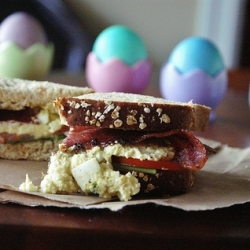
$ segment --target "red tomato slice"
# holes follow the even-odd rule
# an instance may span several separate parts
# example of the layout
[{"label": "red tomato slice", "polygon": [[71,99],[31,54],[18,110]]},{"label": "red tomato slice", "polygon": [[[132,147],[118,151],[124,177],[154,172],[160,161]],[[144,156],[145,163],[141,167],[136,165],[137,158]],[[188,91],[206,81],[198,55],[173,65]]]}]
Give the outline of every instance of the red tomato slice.
[{"label": "red tomato slice", "polygon": [[134,166],[140,168],[144,168],[162,170],[184,170],[185,168],[178,163],[169,161],[158,161],[146,160],[142,160],[134,158],[130,158],[113,156],[112,159],[113,162],[116,163],[132,166]]}]

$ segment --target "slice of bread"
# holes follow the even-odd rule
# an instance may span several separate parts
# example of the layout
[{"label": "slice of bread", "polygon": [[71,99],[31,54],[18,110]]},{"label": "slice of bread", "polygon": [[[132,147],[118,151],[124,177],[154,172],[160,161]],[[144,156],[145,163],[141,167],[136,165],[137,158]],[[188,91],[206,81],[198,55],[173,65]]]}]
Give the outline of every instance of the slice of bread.
[{"label": "slice of bread", "polygon": [[206,128],[209,120],[210,108],[202,105],[192,103],[192,101],[185,103],[173,102],[160,98],[149,96],[136,94],[120,93],[113,92],[111,93],[93,93],[75,97],[66,97],[58,98],[55,102],[60,114],[61,122],[64,124],[72,127],[77,126],[94,126],[102,128],[109,128],[129,130],[159,131],[163,131],[175,129],[185,129],[195,131],[204,131]]},{"label": "slice of bread", "polygon": [[68,97],[72,96],[81,95],[94,92],[91,88],[85,87],[78,87],[44,81],[34,81],[18,79],[6,78],[0,78],[0,109],[16,110],[20,110],[26,107],[37,107],[44,106],[48,102],[52,102],[56,98],[61,96]]},{"label": "slice of bread", "polygon": [[[138,180],[141,186],[140,191],[135,197],[158,197],[178,195],[186,193],[190,191],[194,185],[195,177],[195,171],[187,169],[182,170],[178,170],[170,171],[172,170],[163,171],[159,170],[156,174],[150,174],[137,172],[133,171],[132,173]],[[128,172],[119,170],[121,174],[125,174]]]},{"label": "slice of bread", "polygon": [[14,143],[12,143],[0,144],[0,158],[4,159],[17,160],[23,160],[42,161],[48,161],[52,153],[54,153],[58,151],[58,145],[63,141],[61,140],[38,140],[36,141]]}]

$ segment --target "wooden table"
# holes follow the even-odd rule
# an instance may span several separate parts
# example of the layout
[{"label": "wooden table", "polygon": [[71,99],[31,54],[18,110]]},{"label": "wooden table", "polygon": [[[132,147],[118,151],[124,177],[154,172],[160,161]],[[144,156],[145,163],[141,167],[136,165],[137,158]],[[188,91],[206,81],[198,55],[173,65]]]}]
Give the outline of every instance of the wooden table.
[{"label": "wooden table", "polygon": [[[12,204],[0,204],[0,249],[75,249],[79,248],[84,249],[199,249],[250,249],[250,203],[225,208],[210,211],[188,212],[169,207],[157,206],[150,204],[131,207],[127,207],[117,212],[112,212],[108,210],[91,210],[48,208],[39,207],[33,208]],[[233,71],[229,73],[229,89],[225,98],[216,111],[218,117],[215,122],[210,124],[207,131],[201,135],[207,138],[221,141],[235,147],[245,147],[250,146],[250,113],[247,100],[248,92],[248,83],[250,79],[250,71]]]}]

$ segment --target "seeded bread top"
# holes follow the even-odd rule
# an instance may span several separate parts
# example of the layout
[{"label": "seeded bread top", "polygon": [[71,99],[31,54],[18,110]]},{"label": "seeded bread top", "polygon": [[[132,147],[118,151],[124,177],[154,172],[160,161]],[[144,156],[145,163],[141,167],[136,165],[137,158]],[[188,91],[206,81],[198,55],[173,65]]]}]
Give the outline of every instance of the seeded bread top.
[{"label": "seeded bread top", "polygon": [[54,83],[46,81],[33,81],[18,79],[4,78],[0,78],[0,109],[16,110],[20,110],[26,107],[32,107],[43,106],[49,102],[53,102],[55,98],[62,96],[67,97],[81,95],[93,92],[91,88],[86,87],[82,87],[70,86],[62,84]]},{"label": "seeded bread top", "polygon": [[161,131],[175,129],[186,129],[196,131],[203,131],[206,129],[209,119],[210,108],[202,105],[194,104],[191,102],[185,103],[173,102],[160,98],[149,96],[134,94],[111,92],[113,93],[94,93],[76,97],[63,98],[57,98],[55,104],[58,108],[61,120],[62,123],[71,127],[78,126],[94,126],[102,128],[108,128],[130,130]]}]

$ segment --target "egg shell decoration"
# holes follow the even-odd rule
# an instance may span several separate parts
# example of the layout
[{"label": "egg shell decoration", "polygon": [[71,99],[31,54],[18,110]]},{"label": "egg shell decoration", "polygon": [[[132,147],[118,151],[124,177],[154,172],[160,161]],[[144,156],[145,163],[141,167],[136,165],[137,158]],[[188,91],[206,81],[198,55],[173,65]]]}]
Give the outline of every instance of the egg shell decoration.
[{"label": "egg shell decoration", "polygon": [[92,51],[87,56],[85,72],[87,81],[90,87],[99,92],[110,92],[114,91],[119,92],[142,93],[148,84],[151,78],[152,68],[145,45],[139,36],[133,31],[127,27],[122,25],[113,25],[103,30],[95,40]]},{"label": "egg shell decoration", "polygon": [[228,77],[221,54],[216,46],[208,39],[197,37],[191,37],[184,40],[177,45],[172,52],[167,62],[161,67],[160,82],[160,90],[163,97],[172,101],[187,102],[193,99],[193,102],[211,107],[210,121],[213,121],[216,117],[214,110],[219,105],[225,94],[227,89]]},{"label": "egg shell decoration", "polygon": [[41,24],[30,14],[23,12],[15,12],[4,19],[0,25],[0,77],[19,78],[33,80],[38,80],[47,75],[51,68],[54,52],[54,45],[47,41],[46,34]]}]

